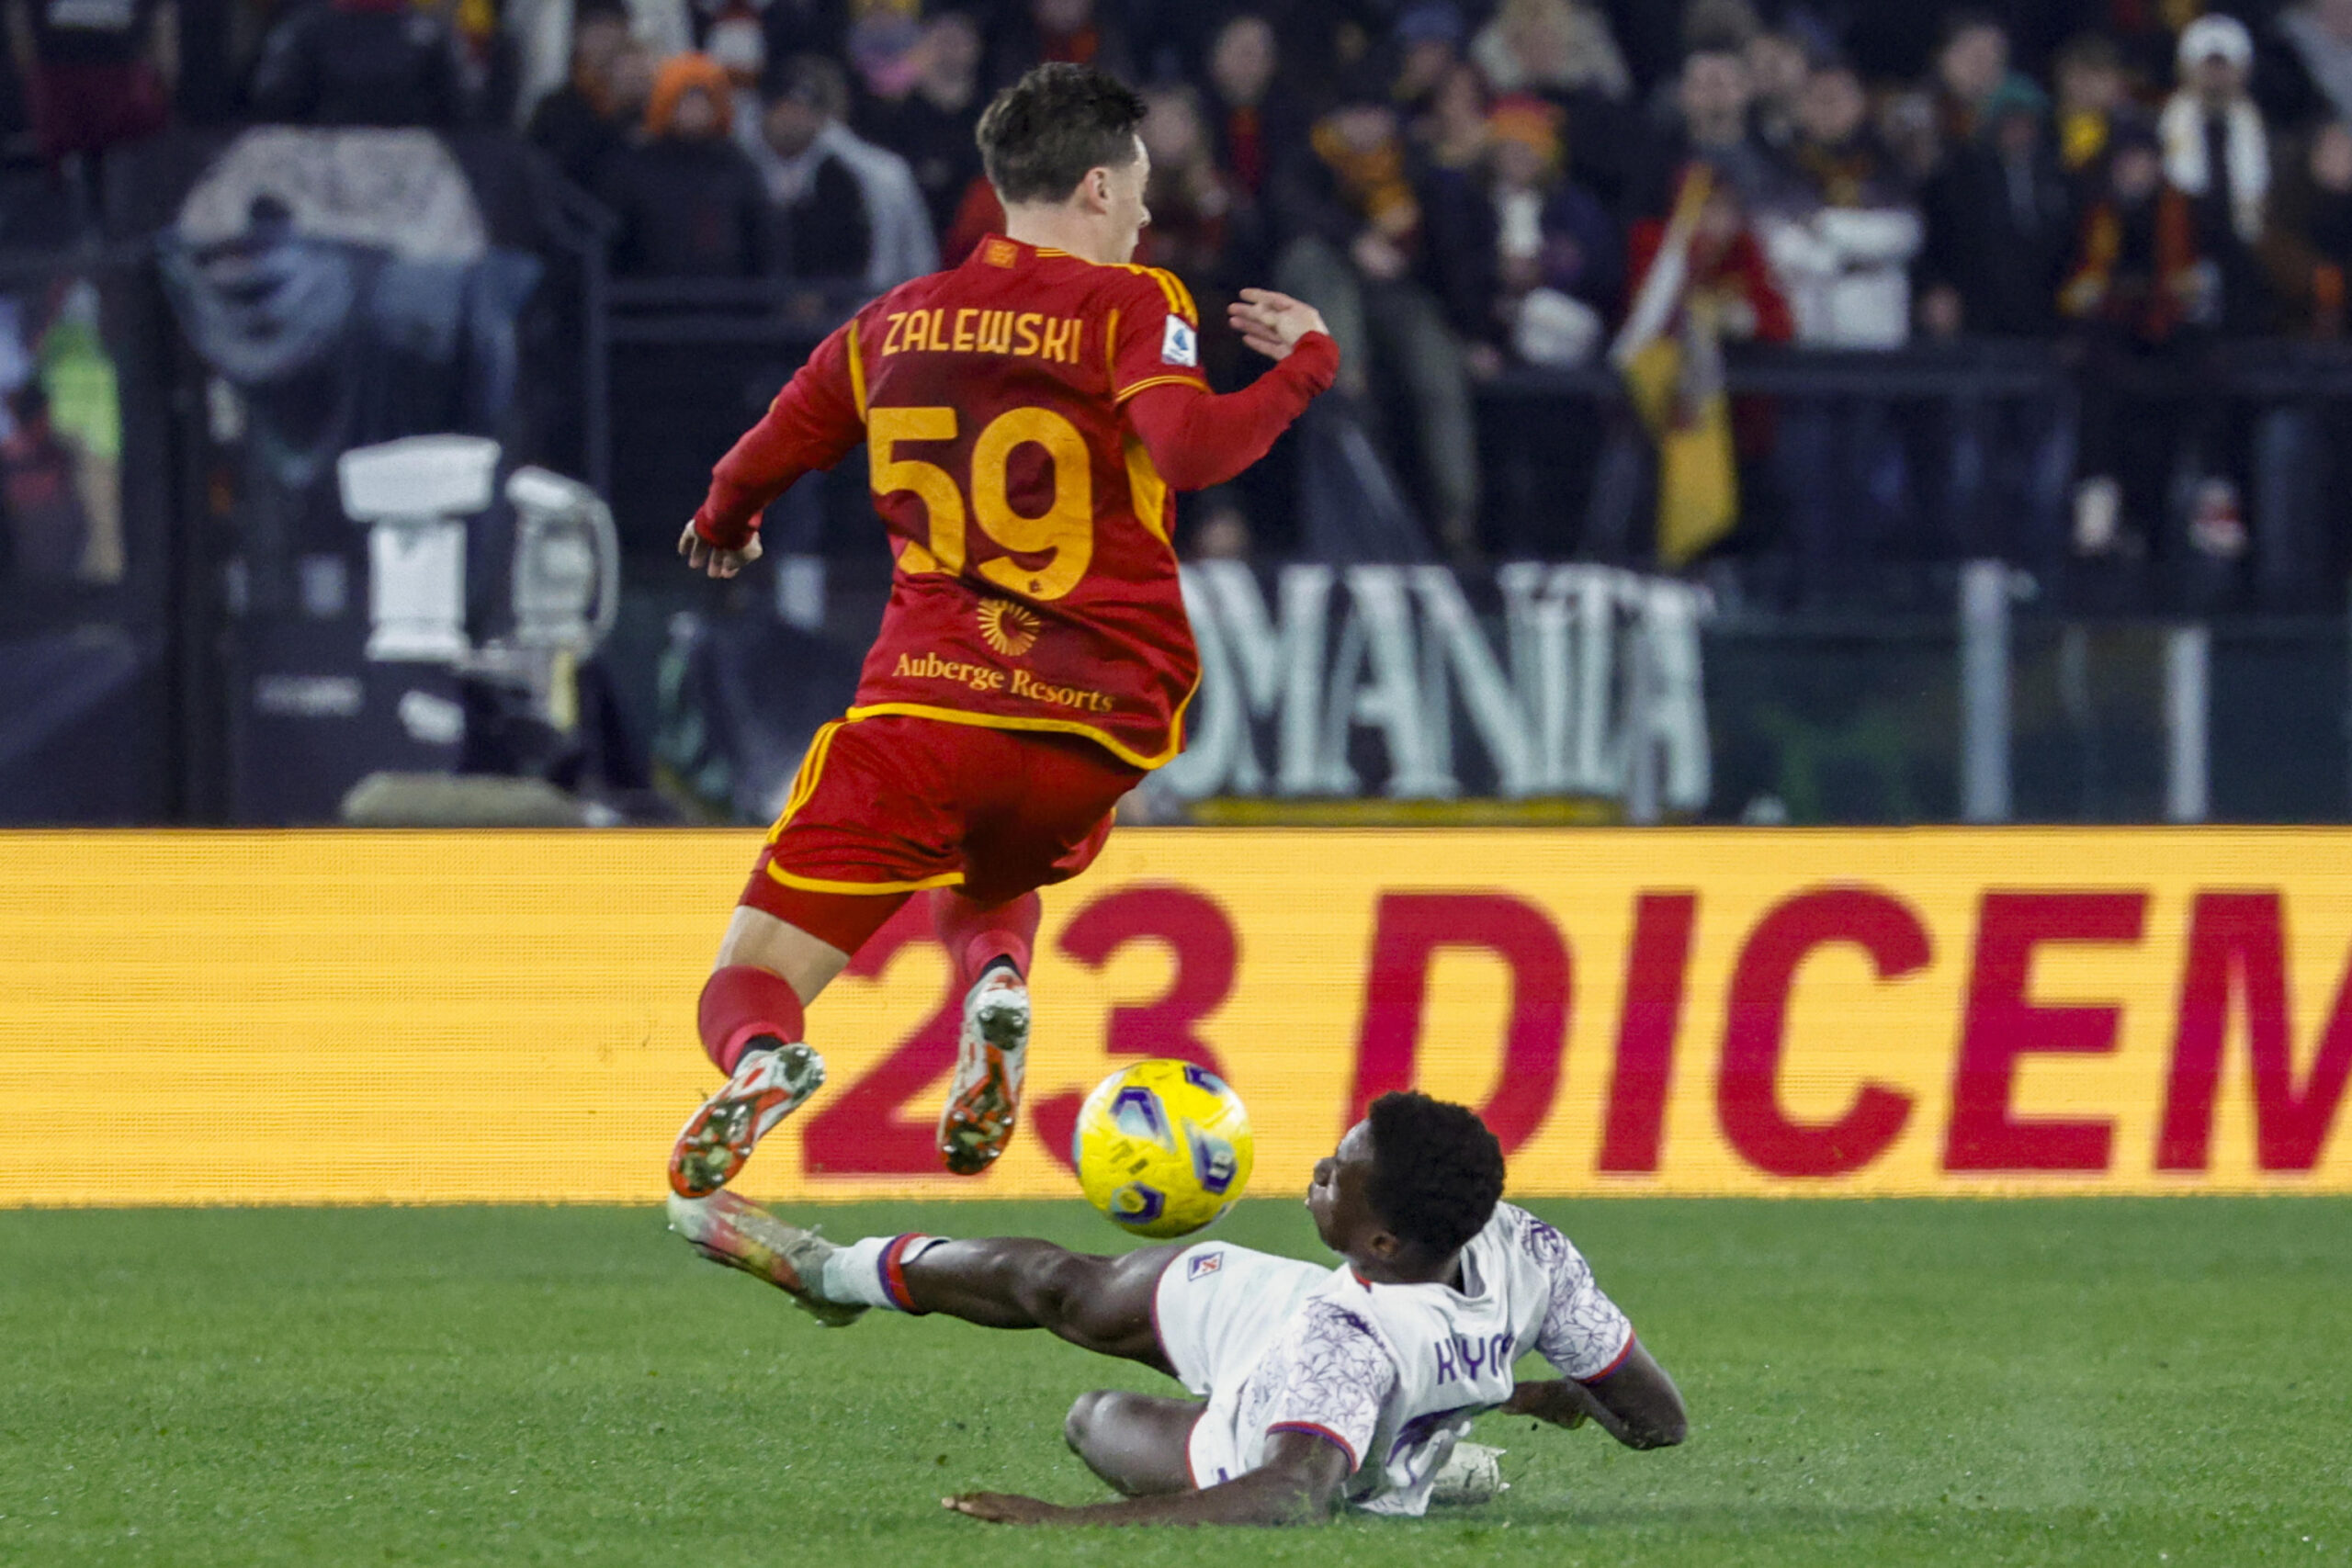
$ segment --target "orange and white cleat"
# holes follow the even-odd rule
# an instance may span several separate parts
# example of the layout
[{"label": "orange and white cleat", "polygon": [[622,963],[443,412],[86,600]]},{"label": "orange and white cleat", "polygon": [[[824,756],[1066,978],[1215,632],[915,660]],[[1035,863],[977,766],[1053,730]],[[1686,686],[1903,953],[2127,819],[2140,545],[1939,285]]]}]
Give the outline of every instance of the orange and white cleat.
[{"label": "orange and white cleat", "polygon": [[1017,1121],[1031,1022],[1030,998],[1023,978],[1007,964],[990,967],[974,985],[965,999],[956,1072],[938,1129],[938,1145],[946,1168],[956,1175],[975,1175],[984,1170],[1004,1152]]},{"label": "orange and white cleat", "polygon": [[705,1200],[689,1200],[673,1196],[668,1201],[669,1225],[708,1260],[747,1272],[784,1291],[824,1326],[844,1326],[865,1314],[865,1305],[835,1302],[821,1294],[825,1262],[838,1248],[812,1232],[792,1225],[733,1193],[720,1191]]},{"label": "orange and white cleat", "polygon": [[681,1131],[669,1161],[670,1186],[681,1198],[702,1199],[718,1190],[740,1171],[761,1138],[822,1086],[826,1075],[820,1055],[805,1043],[791,1043],[775,1049],[745,1052],[728,1083],[702,1105]]}]

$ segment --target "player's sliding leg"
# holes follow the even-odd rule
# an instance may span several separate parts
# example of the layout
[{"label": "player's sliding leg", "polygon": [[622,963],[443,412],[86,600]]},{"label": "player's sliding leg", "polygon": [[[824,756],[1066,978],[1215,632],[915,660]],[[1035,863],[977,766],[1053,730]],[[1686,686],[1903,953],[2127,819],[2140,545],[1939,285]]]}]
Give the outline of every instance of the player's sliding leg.
[{"label": "player's sliding leg", "polygon": [[1068,1445],[1095,1474],[1117,1491],[1128,1496],[1173,1495],[1194,1489],[1188,1454],[1192,1432],[1205,1406],[1197,1400],[1098,1389],[1080,1395],[1066,1417],[1064,1431]]},{"label": "player's sliding leg", "polygon": [[[842,1247],[789,1224],[729,1191],[698,1201],[670,1200],[671,1224],[707,1258],[775,1284],[825,1326],[845,1326],[870,1308],[958,1317],[983,1326],[1011,1329],[1045,1328],[1082,1348],[1170,1371],[1153,1324],[1152,1304],[1162,1272],[1190,1242],[1146,1248],[1114,1258],[1082,1255],[1029,1237],[960,1241],[913,1235],[870,1237]],[[1065,1421],[1065,1437],[1074,1452],[1103,1481],[1129,1496],[1192,1490],[1188,1439],[1204,1406],[1198,1401],[1095,1390],[1078,1398]]]},{"label": "player's sliding leg", "polygon": [[698,1032],[707,1053],[729,1079],[688,1121],[675,1142],[669,1167],[671,1186],[681,1196],[698,1199],[718,1190],[739,1171],[760,1140],[824,1082],[823,1059],[806,1043],[803,1010],[847,964],[849,953],[764,910],[739,906],[697,1009]]},{"label": "player's sliding leg", "polygon": [[753,1275],[781,1289],[824,1326],[846,1326],[868,1310],[865,1303],[837,1301],[823,1293],[818,1282],[830,1258],[844,1250],[808,1231],[790,1225],[736,1194],[721,1190],[706,1199],[691,1201],[673,1196],[667,1201],[671,1226],[707,1258]]},{"label": "player's sliding leg", "polygon": [[949,887],[930,894],[934,931],[955,966],[956,981],[965,995],[956,1067],[938,1129],[938,1147],[949,1171],[966,1175],[980,1173],[1001,1155],[1014,1129],[1023,1081],[1032,1010],[1025,981],[1043,905],[1035,891],[995,905],[979,903]]},{"label": "player's sliding leg", "polygon": [[1082,1348],[1169,1371],[1153,1323],[1153,1300],[1165,1268],[1192,1243],[1162,1245],[1109,1258],[1075,1253],[1048,1242],[1021,1237],[956,1240],[916,1234],[869,1237],[840,1246],[785,1222],[730,1192],[697,1201],[670,1200],[670,1224],[707,1258],[768,1280],[809,1307],[943,1314],[992,1329],[1045,1329]]}]

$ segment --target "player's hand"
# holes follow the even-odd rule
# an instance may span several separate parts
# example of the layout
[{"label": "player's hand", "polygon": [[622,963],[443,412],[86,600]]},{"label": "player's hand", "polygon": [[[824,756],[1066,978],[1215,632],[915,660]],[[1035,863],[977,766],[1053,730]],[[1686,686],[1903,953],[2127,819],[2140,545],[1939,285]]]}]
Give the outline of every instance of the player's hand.
[{"label": "player's hand", "polygon": [[1299,339],[1310,333],[1329,331],[1316,308],[1272,289],[1244,288],[1238,299],[1228,306],[1228,321],[1250,348],[1277,361],[1286,358]]},{"label": "player's hand", "polygon": [[690,570],[704,571],[712,579],[731,579],[763,554],[763,547],[755,536],[740,550],[721,549],[704,541],[691,519],[679,541],[678,552],[686,561]]},{"label": "player's hand", "polygon": [[1510,1397],[1501,1408],[1504,1414],[1527,1416],[1571,1430],[1585,1424],[1590,1418],[1583,1390],[1563,1380],[1519,1382]]},{"label": "player's hand", "polygon": [[991,1493],[974,1493],[942,1498],[944,1507],[986,1522],[1030,1525],[1050,1523],[1069,1511],[1062,1506],[1027,1496]]}]

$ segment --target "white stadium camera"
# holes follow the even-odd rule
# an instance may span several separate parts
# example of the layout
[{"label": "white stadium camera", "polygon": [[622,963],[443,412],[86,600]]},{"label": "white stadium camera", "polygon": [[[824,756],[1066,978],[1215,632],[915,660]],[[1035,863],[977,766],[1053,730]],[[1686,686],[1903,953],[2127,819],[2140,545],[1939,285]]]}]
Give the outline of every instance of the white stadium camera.
[{"label": "white stadium camera", "polygon": [[465,518],[490,505],[502,446],[487,437],[426,434],[343,453],[336,465],[344,509],[350,519],[369,528],[371,633],[366,649],[368,660],[461,663],[471,650],[465,630]]}]

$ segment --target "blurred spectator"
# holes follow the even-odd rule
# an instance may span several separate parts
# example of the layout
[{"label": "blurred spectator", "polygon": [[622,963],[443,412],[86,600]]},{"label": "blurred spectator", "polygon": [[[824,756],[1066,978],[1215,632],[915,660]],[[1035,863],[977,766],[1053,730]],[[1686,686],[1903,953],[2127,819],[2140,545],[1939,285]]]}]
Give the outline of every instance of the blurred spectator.
[{"label": "blurred spectator", "polygon": [[936,234],[949,231],[968,188],[983,175],[975,133],[984,104],[979,75],[984,45],[977,24],[968,14],[949,10],[926,25],[914,51],[915,73],[903,96],[870,99],[859,120],[864,136],[907,160]]},{"label": "blurred spectator", "polygon": [[[1187,85],[1151,88],[1143,95],[1149,108],[1139,132],[1152,166],[1146,198],[1152,220],[1142,234],[1136,260],[1178,272],[1200,298],[1203,321],[1222,321],[1224,298],[1264,276],[1267,265],[1254,205],[1233,175],[1216,164],[1195,92]],[[1209,334],[1212,344],[1224,342],[1224,334]]]},{"label": "blurred spectator", "polygon": [[2352,279],[2352,127],[2334,119],[2320,126],[2308,140],[2301,158],[2288,164],[2278,186],[2274,218],[2266,233],[2263,257],[2278,305],[2278,326],[2290,335],[2334,341],[2346,335],[2347,279]]},{"label": "blurred spectator", "polygon": [[516,38],[502,26],[500,0],[413,0],[420,8],[440,14],[449,28],[454,43],[462,105],[461,118],[479,124],[512,127],[524,75],[522,51]]},{"label": "blurred spectator", "polygon": [[1878,142],[1868,123],[1869,100],[1851,66],[1831,62],[1811,71],[1800,94],[1786,179],[1758,217],[1770,257],[1790,295],[1799,341],[1835,348],[1894,348],[1907,341],[1911,318],[1909,268],[1924,239],[1920,215],[1892,157]]},{"label": "blurred spectator", "polygon": [[[1894,349],[1908,340],[1911,317],[1909,267],[1922,245],[1923,225],[1900,168],[1874,138],[1864,87],[1849,65],[1832,62],[1812,69],[1799,96],[1786,181],[1757,221],[1770,260],[1790,300],[1798,342],[1829,349]],[[1792,533],[1815,594],[1835,595],[1841,569],[1894,542],[1906,484],[1903,450],[1886,399],[1869,397],[1784,398],[1775,456]]]},{"label": "blurred spectator", "polygon": [[1408,114],[1426,110],[1443,79],[1459,62],[1466,28],[1460,8],[1450,0],[1415,0],[1399,16],[1393,35],[1400,54],[1397,73],[1392,87],[1392,96]]},{"label": "blurred spectator", "polygon": [[[1701,308],[1726,340],[1787,344],[1794,337],[1795,324],[1786,299],[1779,288],[1736,187],[1712,175],[1712,169],[1692,171],[1710,175],[1708,190],[1690,234],[1685,263],[1687,271],[1675,309],[1679,313]],[[1635,222],[1629,232],[1629,291],[1640,295],[1668,241],[1672,225],[1668,220],[1645,218]]]},{"label": "blurred spectator", "polygon": [[[1494,141],[1482,123],[1474,146],[1465,136],[1441,159],[1434,144],[1409,138],[1408,155],[1419,212],[1416,276],[1440,305],[1446,321],[1463,343],[1465,368],[1473,378],[1487,378],[1502,368],[1497,214],[1492,194]],[[1442,83],[1445,96],[1465,97],[1459,83]],[[1528,101],[1555,118],[1558,110],[1532,96]]]},{"label": "blurred spectator", "polygon": [[602,159],[621,142],[628,128],[640,115],[651,84],[651,61],[641,52],[631,78],[644,88],[632,105],[616,89],[616,67],[624,55],[635,49],[626,11],[616,8],[583,9],[573,25],[571,74],[568,83],[542,98],[532,115],[526,133],[575,185],[587,185]]},{"label": "blurred spectator", "polygon": [[1306,126],[1289,100],[1273,94],[1281,56],[1272,25],[1258,15],[1246,13],[1234,17],[1216,35],[1208,60],[1210,128],[1219,161],[1252,197],[1261,197],[1276,165],[1305,142]]},{"label": "blurred spectator", "polygon": [[2179,86],[2164,109],[2159,127],[2167,182],[2190,199],[2196,219],[2196,243],[2213,271],[2212,318],[2217,324],[2242,330],[2257,323],[2263,305],[2255,250],[2263,238],[2271,171],[2268,134],[2248,88],[2253,61],[2253,40],[2245,26],[2231,17],[2207,16],[2184,29],[2178,47]]},{"label": "blurred spectator", "polygon": [[72,153],[91,153],[162,130],[169,117],[170,85],[177,71],[177,12],[173,0],[8,0],[6,17],[10,55],[26,95],[28,116],[40,156],[51,164]]},{"label": "blurred spectator", "polygon": [[2321,118],[2352,119],[2352,0],[2305,0],[2289,8],[2277,19],[2276,31],[2279,46],[2266,53],[2258,70],[2259,96],[2278,125],[2293,130]]},{"label": "blurred spectator", "polygon": [[[1152,220],[1143,233],[1134,260],[1176,272],[1194,293],[1203,322],[1221,322],[1238,288],[1263,283],[1271,266],[1260,213],[1236,177],[1216,164],[1194,89],[1180,85],[1146,90],[1148,114],[1138,130],[1152,165],[1146,198]],[[1248,378],[1239,342],[1233,333],[1208,332],[1201,339],[1203,367],[1214,385],[1233,386]]]},{"label": "blurred spectator", "polygon": [[[2267,609],[2313,610],[2325,604],[2341,580],[2329,557],[2341,554],[2341,502],[2352,451],[2352,411],[2340,400],[2306,399],[2282,402],[2262,412],[2257,441],[2260,465],[2256,576]],[[2278,329],[2298,338],[2340,343],[2346,335],[2347,278],[2352,278],[2352,127],[2333,119],[2318,126],[2294,159],[2283,161],[2263,257],[2278,301]]]},{"label": "blurred spectator", "polygon": [[2126,532],[2153,541],[2159,534],[2184,429],[2177,389],[2162,385],[2161,370],[2178,364],[2182,327],[2211,317],[2211,274],[2198,255],[2196,218],[2188,195],[2165,183],[2164,154],[2154,135],[2136,124],[2118,125],[2103,186],[2085,218],[2078,251],[2060,300],[2065,315],[2083,324],[2089,356],[2082,381],[2081,481],[2077,488],[2074,542],[2083,553],[2102,553],[2115,547]]},{"label": "blurred spectator", "polygon": [[1479,485],[1465,354],[1428,280],[1422,237],[1422,209],[1396,110],[1381,88],[1360,81],[1313,130],[1308,147],[1288,158],[1274,175],[1270,207],[1295,232],[1278,262],[1276,287],[1318,306],[1342,351],[1339,389],[1372,421],[1381,417],[1373,389],[1386,381],[1401,385],[1412,403],[1422,479],[1442,542],[1460,558],[1475,552]]},{"label": "blurred spectator", "polygon": [[269,34],[253,78],[248,99],[255,116],[266,120],[326,125],[451,127],[464,118],[467,94],[459,73],[457,41],[442,17],[401,0],[326,0],[293,7]]},{"label": "blurred spectator", "polygon": [[1634,406],[1658,445],[1657,558],[1677,569],[1712,547],[1740,521],[1740,496],[1757,489],[1735,478],[1740,468],[1753,472],[1771,446],[1771,409],[1752,400],[1726,401],[1722,371],[1722,344],[1727,341],[1789,342],[1794,322],[1749,223],[1739,191],[1703,161],[1694,161],[1680,175],[1665,218],[1642,218],[1629,232],[1629,289],[1632,304],[1611,356],[1625,375]]},{"label": "blurred spectator", "polygon": [[1923,193],[1928,234],[1919,269],[1923,324],[1936,336],[2044,337],[2056,331],[2056,291],[2075,238],[2073,193],[2042,126],[2045,99],[2027,83],[2008,82],[1981,107],[1989,134],[1953,149]]},{"label": "blurred spectator", "polygon": [[2060,163],[2070,175],[2082,177],[2106,155],[2113,121],[2129,107],[2129,85],[2120,53],[2111,40],[2101,34],[2086,34],[2072,39],[2059,51],[2052,65],[2057,98],[2054,122]]},{"label": "blurred spectator", "polygon": [[1645,130],[1631,106],[1635,85],[1606,17],[1586,0],[1505,0],[1491,21],[1474,38],[1469,55],[1498,94],[1540,93],[1567,111],[1563,129],[1569,149],[1572,175],[1614,204],[1623,201],[1642,167],[1638,152]]},{"label": "blurred spectator", "polygon": [[1945,152],[1938,124],[1938,99],[1925,86],[1903,86],[1883,94],[1874,120],[1880,138],[1913,183],[1923,186],[1934,177],[1943,164]]},{"label": "blurred spectator", "polygon": [[30,379],[6,397],[5,421],[0,421],[0,581],[62,582],[92,576],[87,565],[95,535],[90,509],[83,493],[82,456],[56,427],[48,393],[38,379]]},{"label": "blurred spectator", "polygon": [[1637,210],[1640,216],[1659,220],[1670,208],[1690,164],[1702,160],[1712,167],[1717,180],[1732,186],[1743,206],[1768,193],[1777,175],[1774,161],[1751,130],[1752,85],[1744,52],[1725,45],[1710,44],[1695,50],[1686,58],[1674,96],[1677,119],[1668,134],[1652,139],[1649,172],[1638,186]]},{"label": "blurred spectator", "polygon": [[[844,122],[850,96],[846,73],[832,58],[803,54],[784,62],[769,79],[775,91],[792,96],[822,119],[814,145],[848,170],[859,186],[869,243],[862,282],[877,292],[938,268],[941,254],[922,193],[907,160],[854,134]],[[774,155],[762,124],[741,124],[736,137],[754,163],[766,168]]]},{"label": "blurred spectator", "polygon": [[920,57],[923,32],[913,0],[862,4],[846,35],[845,59],[865,94],[878,99],[896,100],[910,91],[922,62]]},{"label": "blurred spectator", "polygon": [[999,87],[1012,85],[1032,67],[1044,62],[1067,62],[1094,65],[1125,80],[1136,80],[1134,62],[1124,34],[1096,0],[1027,0],[1017,17],[1002,28],[991,56],[990,80]]},{"label": "blurred spectator", "polygon": [[1624,250],[1614,222],[1600,200],[1567,178],[1560,109],[1539,97],[1518,96],[1497,102],[1491,115],[1491,197],[1496,255],[1493,319],[1513,354],[1529,364],[1558,367],[1586,363],[1605,336],[1605,322],[1616,314],[1624,280]]},{"label": "blurred spectator", "polygon": [[1745,51],[1754,97],[1752,115],[1755,129],[1767,146],[1777,150],[1788,148],[1799,135],[1800,103],[1814,62],[1804,41],[1788,31],[1767,30],[1757,33]]},{"label": "blurred spectator", "polygon": [[724,68],[702,54],[674,56],[661,66],[645,116],[642,136],[608,155],[598,174],[594,190],[620,220],[613,254],[613,272],[623,277],[724,278],[757,276],[771,271],[771,248],[765,194],[757,170],[732,138],[733,93]]},{"label": "blurred spectator", "polygon": [[803,55],[785,61],[772,77],[769,94],[757,125],[758,140],[752,160],[759,169],[778,230],[775,258],[784,276],[807,280],[864,279],[868,274],[873,250],[873,230],[861,181],[825,138],[839,105],[840,68],[822,57]]},{"label": "blurred spectator", "polygon": [[1975,141],[1988,127],[1996,96],[2006,88],[2030,85],[2010,69],[2010,37],[1997,17],[1986,11],[1962,10],[1948,17],[1935,63],[1939,105],[1939,129],[1949,149]]},{"label": "blurred spectator", "polygon": [[[756,94],[773,58],[780,61],[784,56],[772,56],[761,14],[751,0],[697,0],[695,14],[699,50],[727,71],[730,84],[739,94]],[[739,119],[739,126],[751,117]]]},{"label": "blurred spectator", "polygon": [[574,33],[580,22],[602,10],[617,11],[626,16],[630,35],[651,52],[654,62],[695,48],[688,0],[500,0],[507,28],[518,42],[521,60],[520,110],[527,117],[547,96],[560,89],[571,77]]},{"label": "blurred spectator", "polygon": [[699,49],[727,67],[738,85],[752,85],[762,80],[770,65],[797,54],[820,53],[839,57],[845,39],[843,7],[839,0],[691,0],[691,25]]},{"label": "blurred spectator", "polygon": [[1578,0],[1503,0],[1493,17],[1474,38],[1469,53],[1497,93],[1535,92],[1564,98],[1588,91],[1617,102],[1631,98],[1634,84],[1604,13]]},{"label": "blurred spectator", "polygon": [[1410,129],[1426,164],[1434,168],[1466,171],[1483,168],[1488,147],[1488,97],[1483,75],[1475,65],[1460,62],[1442,77],[1430,96],[1427,109]]}]

